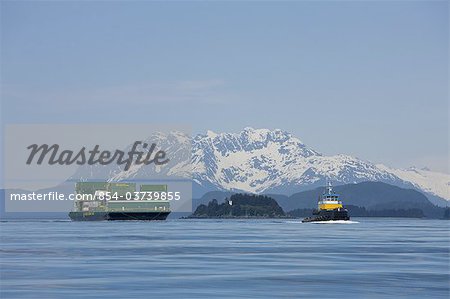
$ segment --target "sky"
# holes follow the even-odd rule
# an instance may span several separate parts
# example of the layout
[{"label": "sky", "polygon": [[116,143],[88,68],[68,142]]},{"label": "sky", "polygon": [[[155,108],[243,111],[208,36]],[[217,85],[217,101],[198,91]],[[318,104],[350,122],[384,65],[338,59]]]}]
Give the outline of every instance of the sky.
[{"label": "sky", "polygon": [[1,124],[18,123],[139,123],[182,124],[191,126],[194,133],[217,132],[239,132],[245,127],[280,129],[290,132],[312,148],[325,154],[345,153],[376,163],[402,168],[414,165],[448,173],[449,97],[449,6],[448,1],[348,1],[223,2],[201,1],[185,2],[111,1],[88,2],[80,1],[1,1]]}]

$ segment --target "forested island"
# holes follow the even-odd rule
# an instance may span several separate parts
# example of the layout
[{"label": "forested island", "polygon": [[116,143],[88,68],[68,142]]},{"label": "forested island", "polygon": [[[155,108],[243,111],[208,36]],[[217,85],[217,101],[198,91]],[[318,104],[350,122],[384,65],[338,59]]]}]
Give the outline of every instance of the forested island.
[{"label": "forested island", "polygon": [[199,205],[195,211],[189,218],[288,218],[288,216],[273,198],[264,195],[244,194],[234,194],[227,198],[226,198],[224,202],[219,204],[216,199],[211,200],[207,205],[203,204]]}]

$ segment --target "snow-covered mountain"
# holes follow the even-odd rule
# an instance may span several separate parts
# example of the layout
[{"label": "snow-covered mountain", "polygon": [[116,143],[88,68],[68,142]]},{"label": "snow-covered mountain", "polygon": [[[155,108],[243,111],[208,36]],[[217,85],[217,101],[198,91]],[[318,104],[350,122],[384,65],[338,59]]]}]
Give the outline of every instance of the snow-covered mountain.
[{"label": "snow-covered mountain", "polygon": [[285,187],[300,189],[307,186],[322,184],[327,180],[331,180],[337,183],[354,183],[362,181],[380,181],[394,183],[400,183],[399,179],[394,175],[379,169],[373,164],[345,155],[325,156],[314,150],[309,148],[298,139],[294,137],[289,133],[279,130],[256,129],[248,128],[237,134],[217,134],[209,131],[206,135],[198,135],[193,141],[193,174],[194,180],[201,185],[205,183],[227,190],[240,190],[257,193],[279,191]]},{"label": "snow-covered mountain", "polygon": [[[168,134],[154,134],[147,139],[149,143],[155,142],[161,148],[166,150],[171,160],[169,164],[160,166],[155,165],[132,167],[125,173],[116,165],[98,168],[94,165],[79,170],[72,178],[76,180],[106,177],[113,181],[130,179],[167,176],[194,179],[194,196],[200,196],[209,191],[241,191],[257,193],[267,193],[290,194],[324,185],[328,179],[337,185],[367,181],[378,181],[405,187],[414,187],[429,194],[450,200],[448,189],[450,184],[450,175],[437,173],[425,170],[400,170],[378,165],[347,155],[326,156],[308,147],[297,138],[282,130],[274,130],[246,128],[238,133],[216,133],[209,131],[203,135],[198,135],[192,139],[180,132],[172,132]],[[186,155],[192,154],[191,159]]]},{"label": "snow-covered mountain", "polygon": [[377,167],[393,174],[405,181],[412,183],[415,187],[421,190],[448,200],[450,200],[450,175],[443,173],[431,171],[426,168],[419,169],[415,167],[411,167],[407,169],[400,169],[390,168],[384,165],[378,164]]}]

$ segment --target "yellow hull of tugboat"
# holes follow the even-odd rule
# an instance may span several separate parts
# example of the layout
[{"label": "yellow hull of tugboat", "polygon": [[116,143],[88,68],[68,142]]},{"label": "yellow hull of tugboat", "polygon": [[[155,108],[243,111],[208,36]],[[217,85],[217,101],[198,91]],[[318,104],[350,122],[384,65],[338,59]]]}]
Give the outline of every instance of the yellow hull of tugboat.
[{"label": "yellow hull of tugboat", "polygon": [[332,204],[326,203],[328,204],[323,204],[319,205],[319,210],[332,210],[340,208],[343,208],[342,204]]}]

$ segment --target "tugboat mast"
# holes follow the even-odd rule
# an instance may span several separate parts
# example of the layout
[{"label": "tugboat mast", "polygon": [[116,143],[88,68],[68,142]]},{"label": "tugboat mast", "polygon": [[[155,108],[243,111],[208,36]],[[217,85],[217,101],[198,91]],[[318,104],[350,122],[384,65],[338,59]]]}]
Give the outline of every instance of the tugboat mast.
[{"label": "tugboat mast", "polygon": [[327,189],[328,193],[328,194],[332,194],[333,192],[332,188],[332,184],[331,181],[328,181]]}]

